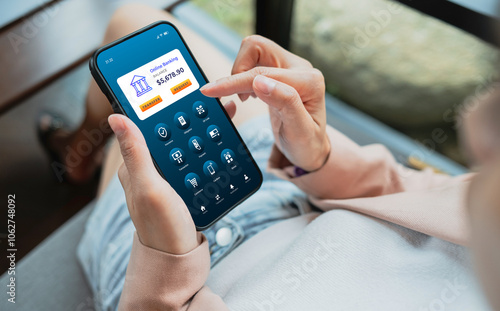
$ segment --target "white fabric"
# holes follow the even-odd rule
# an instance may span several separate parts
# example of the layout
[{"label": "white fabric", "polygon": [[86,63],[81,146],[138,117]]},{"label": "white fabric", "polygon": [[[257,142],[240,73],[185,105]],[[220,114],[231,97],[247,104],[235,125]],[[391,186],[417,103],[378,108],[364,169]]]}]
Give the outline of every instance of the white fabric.
[{"label": "white fabric", "polygon": [[213,269],[207,283],[216,294],[220,295],[231,310],[470,310],[489,310],[475,280],[466,248],[383,221],[345,210],[335,210],[321,214],[309,214],[285,221],[263,231],[239,247]]}]

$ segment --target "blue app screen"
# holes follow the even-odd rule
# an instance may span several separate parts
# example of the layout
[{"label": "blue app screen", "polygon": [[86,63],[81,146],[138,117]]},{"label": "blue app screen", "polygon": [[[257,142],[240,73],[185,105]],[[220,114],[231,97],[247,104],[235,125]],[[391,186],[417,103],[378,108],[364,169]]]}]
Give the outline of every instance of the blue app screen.
[{"label": "blue app screen", "polygon": [[207,82],[176,29],[167,23],[160,23],[100,52],[96,58],[96,66],[126,114],[142,131],[149,149],[159,169],[170,184],[184,200],[198,228],[204,229],[258,189],[262,181],[262,176],[257,166],[217,100],[203,95],[198,89]]}]

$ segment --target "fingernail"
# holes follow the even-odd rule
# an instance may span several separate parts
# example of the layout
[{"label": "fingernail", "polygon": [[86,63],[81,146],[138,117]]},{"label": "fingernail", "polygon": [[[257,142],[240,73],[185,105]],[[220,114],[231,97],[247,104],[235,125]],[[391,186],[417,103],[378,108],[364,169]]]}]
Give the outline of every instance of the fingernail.
[{"label": "fingernail", "polygon": [[118,136],[122,134],[125,130],[125,127],[123,121],[120,116],[116,115],[117,114],[113,114],[108,117],[108,122],[110,126],[114,133]]},{"label": "fingernail", "polygon": [[261,75],[259,75],[254,78],[254,85],[258,90],[266,95],[270,95],[271,93],[274,89],[276,85],[276,81],[274,81],[274,80]]},{"label": "fingernail", "polygon": [[200,91],[202,91],[212,87],[217,83],[215,82],[211,82],[207,83],[200,88]]},{"label": "fingernail", "polygon": [[240,94],[239,96],[241,101],[243,102],[247,100],[250,96],[250,94],[246,93],[244,94]]}]

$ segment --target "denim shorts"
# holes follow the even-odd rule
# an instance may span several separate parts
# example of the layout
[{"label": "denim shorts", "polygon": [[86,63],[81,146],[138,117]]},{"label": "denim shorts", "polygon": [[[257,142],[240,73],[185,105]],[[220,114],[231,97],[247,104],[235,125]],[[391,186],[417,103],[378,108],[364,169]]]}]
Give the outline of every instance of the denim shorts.
[{"label": "denim shorts", "polygon": [[[215,265],[240,244],[247,240],[262,230],[279,222],[299,215],[299,210],[307,210],[309,206],[305,194],[292,183],[282,180],[266,172],[267,163],[274,140],[268,115],[252,119],[241,126],[238,130],[260,168],[263,174],[264,180],[261,188],[252,196],[237,207],[222,219],[204,232],[208,240],[211,254],[211,266]],[[102,196],[97,202],[86,224],[85,231],[79,244],[77,252],[78,257],[94,296],[92,300],[97,310],[116,310],[124,282],[126,270],[131,250],[133,234],[135,229],[129,215],[123,190],[116,175]]]}]

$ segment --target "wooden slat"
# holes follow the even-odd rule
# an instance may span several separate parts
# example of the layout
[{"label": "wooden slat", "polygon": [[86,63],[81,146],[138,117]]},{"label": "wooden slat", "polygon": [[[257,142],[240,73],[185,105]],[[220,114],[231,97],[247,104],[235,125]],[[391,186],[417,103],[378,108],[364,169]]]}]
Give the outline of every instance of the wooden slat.
[{"label": "wooden slat", "polygon": [[[85,61],[101,43],[111,15],[118,7],[129,1],[123,0],[106,1],[98,0],[65,0],[48,7],[0,32],[0,68],[2,76],[0,80],[0,114],[4,112],[36,91],[71,69]],[[141,2],[151,6],[163,9],[167,8],[178,2],[178,0],[146,0]]]},{"label": "wooden slat", "polygon": [[31,0],[15,1],[3,0],[3,4],[1,0],[0,0],[0,4],[1,8],[0,13],[0,29],[9,25],[21,19],[31,15],[42,9],[46,6],[51,5],[51,2],[59,0]]}]

